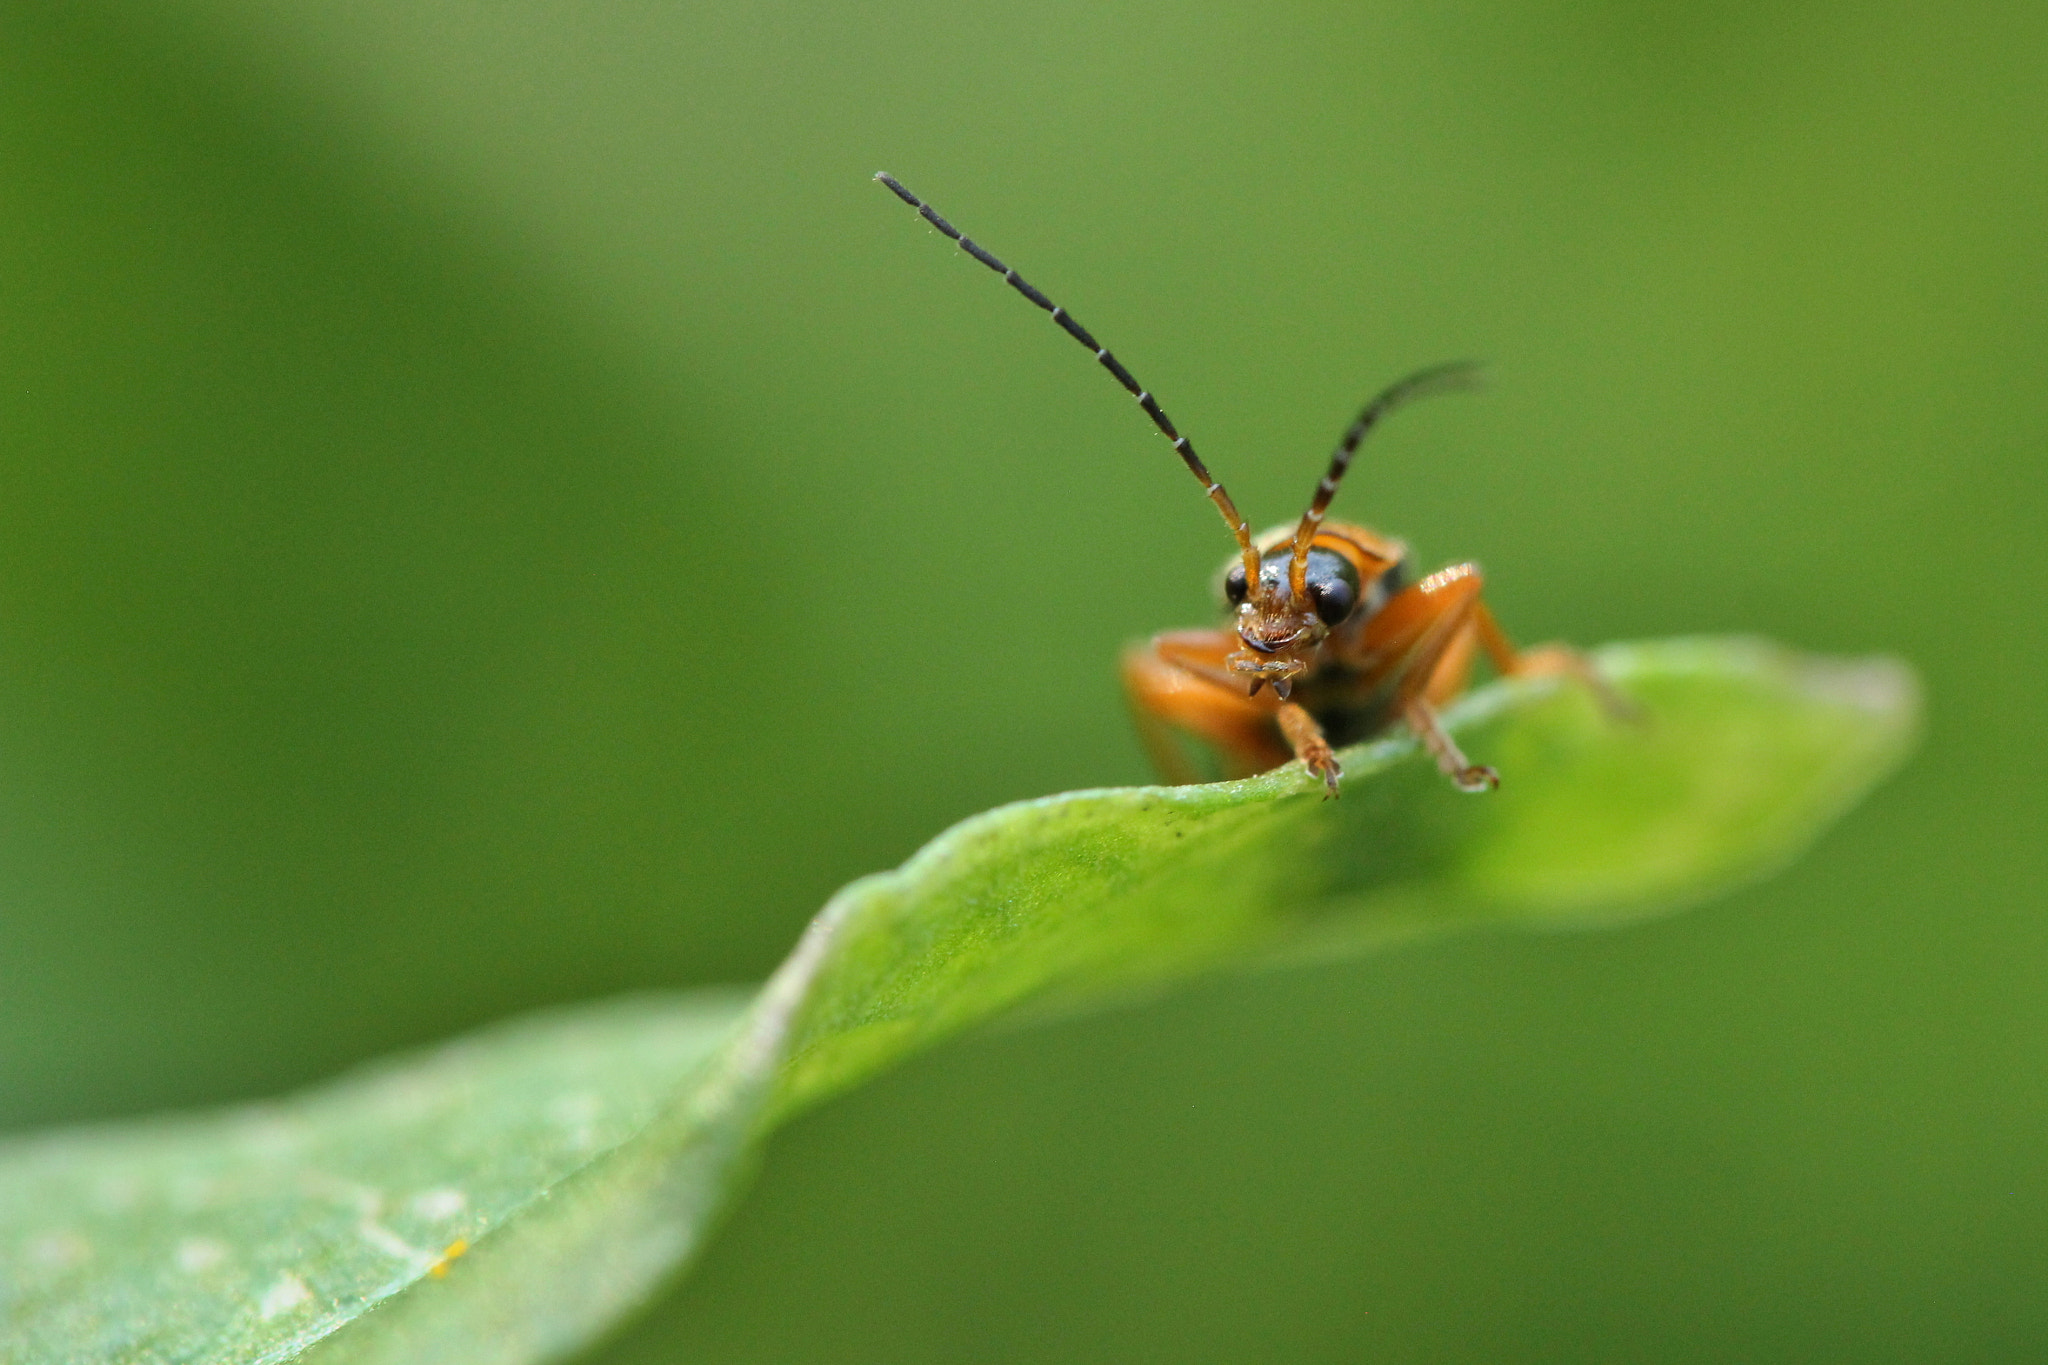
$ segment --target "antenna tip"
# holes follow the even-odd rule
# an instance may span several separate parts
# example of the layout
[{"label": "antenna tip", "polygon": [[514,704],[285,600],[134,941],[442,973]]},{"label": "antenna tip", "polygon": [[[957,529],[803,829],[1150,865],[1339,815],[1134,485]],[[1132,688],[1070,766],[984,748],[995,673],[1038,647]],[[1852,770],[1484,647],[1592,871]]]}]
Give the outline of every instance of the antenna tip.
[{"label": "antenna tip", "polygon": [[886,172],[876,172],[873,178],[887,188],[904,202],[912,207],[929,213],[928,208],[891,175]]}]

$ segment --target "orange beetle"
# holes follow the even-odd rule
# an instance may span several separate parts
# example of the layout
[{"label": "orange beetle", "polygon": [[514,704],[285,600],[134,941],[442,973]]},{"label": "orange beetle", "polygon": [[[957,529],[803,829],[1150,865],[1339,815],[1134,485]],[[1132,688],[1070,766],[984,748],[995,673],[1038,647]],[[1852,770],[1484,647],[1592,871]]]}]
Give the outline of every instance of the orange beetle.
[{"label": "orange beetle", "polygon": [[1097,358],[1169,440],[1229,525],[1238,547],[1222,578],[1223,597],[1234,614],[1233,629],[1170,631],[1125,652],[1122,676],[1147,749],[1169,782],[1199,780],[1179,735],[1193,736],[1219,753],[1227,776],[1249,775],[1298,758],[1337,795],[1342,770],[1332,749],[1368,738],[1405,721],[1459,790],[1476,793],[1499,786],[1495,770],[1470,762],[1438,722],[1435,708],[1464,689],[1478,650],[1504,675],[1565,674],[1584,680],[1617,715],[1631,710],[1577,651],[1559,644],[1518,652],[1481,599],[1482,576],[1476,563],[1455,564],[1411,584],[1407,546],[1360,525],[1324,520],[1359,444],[1382,417],[1411,399],[1476,384],[1477,367],[1462,362],[1425,369],[1386,388],[1369,402],[1344,434],[1302,519],[1255,538],[1230,497],[1154,399],[1119,361],[1071,316],[884,172],[875,178],[978,261],[997,273]]}]

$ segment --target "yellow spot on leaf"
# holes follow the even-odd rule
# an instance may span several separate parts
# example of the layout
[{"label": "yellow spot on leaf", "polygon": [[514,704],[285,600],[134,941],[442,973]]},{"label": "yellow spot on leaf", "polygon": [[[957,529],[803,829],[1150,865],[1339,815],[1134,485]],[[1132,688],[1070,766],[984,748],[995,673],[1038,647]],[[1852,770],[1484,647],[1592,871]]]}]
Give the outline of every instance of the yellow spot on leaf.
[{"label": "yellow spot on leaf", "polygon": [[429,1273],[436,1278],[444,1277],[447,1273],[449,1265],[468,1251],[470,1245],[467,1239],[457,1239],[444,1248],[439,1259],[430,1268]]}]

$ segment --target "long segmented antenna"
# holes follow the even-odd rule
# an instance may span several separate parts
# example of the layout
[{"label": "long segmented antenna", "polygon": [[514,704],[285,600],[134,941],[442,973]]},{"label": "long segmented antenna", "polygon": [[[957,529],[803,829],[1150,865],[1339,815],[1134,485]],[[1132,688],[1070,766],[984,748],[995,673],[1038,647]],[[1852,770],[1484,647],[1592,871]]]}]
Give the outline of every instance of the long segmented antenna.
[{"label": "long segmented antenna", "polygon": [[1364,436],[1385,416],[1410,401],[1435,394],[1477,388],[1484,378],[1478,362],[1460,361],[1430,367],[1399,380],[1372,398],[1342,437],[1293,538],[1289,569],[1289,587],[1296,602],[1306,602],[1306,568],[1310,545]]},{"label": "long segmented antenna", "polygon": [[877,172],[875,178],[963,250],[996,273],[1033,304],[1047,312],[1061,329],[1090,351],[1126,391],[1131,394],[1201,484],[1236,538],[1244,563],[1248,585],[1260,583],[1259,558],[1248,525],[1227,493],[1150,393],[1141,386],[1129,370],[1068,313],[1024,280],[1019,274],[962,233],[889,174]]}]

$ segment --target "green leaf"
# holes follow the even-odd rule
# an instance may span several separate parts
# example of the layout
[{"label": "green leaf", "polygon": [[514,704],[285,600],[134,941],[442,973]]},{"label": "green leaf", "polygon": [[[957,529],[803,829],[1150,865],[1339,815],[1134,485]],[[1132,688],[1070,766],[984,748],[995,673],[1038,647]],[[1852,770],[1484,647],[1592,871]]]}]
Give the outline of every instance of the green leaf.
[{"label": "green leaf", "polygon": [[993,810],[948,830],[898,870],[858,880],[835,896],[759,994],[703,992],[630,1000],[522,1020],[267,1106],[50,1134],[0,1147],[0,1361],[523,1362],[571,1352],[617,1320],[698,1247],[761,1140],[780,1119],[968,1025],[1011,1010],[1084,1008],[1221,966],[1356,950],[1487,921],[1549,928],[1614,923],[1696,901],[1782,865],[1904,756],[1914,739],[1919,701],[1911,673],[1897,662],[1803,659],[1758,642],[1695,640],[1608,648],[1599,664],[1646,712],[1641,722],[1612,721],[1578,687],[1552,682],[1497,683],[1459,703],[1447,719],[1469,751],[1504,774],[1497,794],[1459,795],[1404,738],[1349,751],[1344,800],[1331,802],[1296,765],[1239,783],[1070,793]]}]

